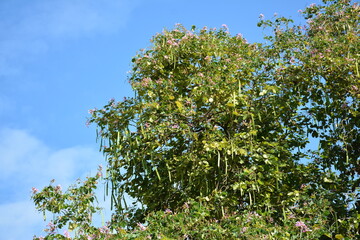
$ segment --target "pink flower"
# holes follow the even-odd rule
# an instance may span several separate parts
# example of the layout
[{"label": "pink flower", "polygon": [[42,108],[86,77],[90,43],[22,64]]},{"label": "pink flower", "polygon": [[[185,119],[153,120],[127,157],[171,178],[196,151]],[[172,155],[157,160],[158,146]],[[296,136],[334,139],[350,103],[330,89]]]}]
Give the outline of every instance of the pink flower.
[{"label": "pink flower", "polygon": [[146,229],[146,228],[143,224],[139,223],[137,223],[137,225],[140,229],[141,231],[145,231]]},{"label": "pink flower", "polygon": [[175,129],[179,128],[179,125],[178,124],[174,124],[171,126],[174,130]]},{"label": "pink flower", "polygon": [[222,24],[222,27],[226,29],[228,29],[228,26],[226,24]]},{"label": "pink flower", "polygon": [[240,33],[239,33],[235,36],[238,38],[242,39],[243,37],[244,36]]},{"label": "pink flower", "polygon": [[147,87],[152,80],[150,79],[152,78],[147,77],[143,79],[141,83],[141,85],[146,87],[146,85]]},{"label": "pink flower", "polygon": [[70,238],[70,235],[68,231],[66,230],[64,231],[64,235],[66,238]]},{"label": "pink flower", "polygon": [[259,18],[263,20],[264,18],[264,14],[260,14],[259,17]]},{"label": "pink flower", "polygon": [[110,229],[106,226],[102,226],[104,227],[100,227],[99,229],[101,233],[106,234],[110,233]]},{"label": "pink flower", "polygon": [[32,187],[32,193],[35,194],[38,192],[38,189],[34,187]]},{"label": "pink flower", "polygon": [[301,221],[297,221],[295,224],[296,227],[299,227],[302,232],[307,232],[312,231],[312,230],[308,228],[308,227],[305,223]]},{"label": "pink flower", "polygon": [[189,209],[190,207],[186,201],[183,206],[184,209]]},{"label": "pink flower", "polygon": [[175,40],[169,40],[166,42],[170,45],[174,46],[178,46],[179,45],[176,41],[175,43]]},{"label": "pink flower", "polygon": [[190,31],[187,31],[186,34],[186,36],[191,38],[194,37],[194,33]]},{"label": "pink flower", "polygon": [[164,212],[164,213],[169,214],[173,213],[172,212],[170,209],[166,209]]},{"label": "pink flower", "polygon": [[89,115],[90,114],[93,114],[96,110],[96,108],[88,110]]},{"label": "pink flower", "polygon": [[60,192],[62,189],[61,185],[57,185],[55,188],[55,192]]},{"label": "pink flower", "polygon": [[55,224],[54,226],[53,222],[50,221],[47,225],[48,227],[48,231],[50,231],[50,233],[54,233],[56,229]]}]

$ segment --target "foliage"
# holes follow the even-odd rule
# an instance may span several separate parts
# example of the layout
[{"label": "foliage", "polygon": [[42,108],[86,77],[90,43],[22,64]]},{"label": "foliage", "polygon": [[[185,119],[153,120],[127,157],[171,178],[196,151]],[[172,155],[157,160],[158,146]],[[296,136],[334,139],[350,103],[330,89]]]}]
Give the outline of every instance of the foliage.
[{"label": "foliage", "polygon": [[[67,239],[59,233],[59,230],[67,226],[69,231],[77,231],[79,235],[85,235],[97,233],[103,229],[97,229],[92,226],[92,215],[100,210],[100,208],[94,205],[96,198],[93,191],[97,188],[98,180],[101,176],[101,167],[95,177],[88,177],[86,181],[82,182],[79,179],[76,185],[72,186],[64,193],[60,185],[54,186],[52,184],[54,180],[40,192],[35,188],[32,189],[33,193],[32,198],[38,210],[43,212],[44,216],[44,220],[46,220],[46,212],[50,212],[54,214],[53,219],[47,226],[47,229],[44,230],[48,235],[46,239]],[[70,236],[66,230],[65,232],[65,236]]]},{"label": "foliage", "polygon": [[[350,239],[359,237],[359,200],[360,133],[359,12],[359,5],[346,0],[331,1],[324,0],[324,5],[311,5],[302,12],[308,24],[300,27],[284,17],[260,21],[259,26],[272,29],[274,33],[265,37],[266,43],[249,43],[240,35],[232,36],[224,24],[221,29],[186,29],[180,25],[155,36],[149,49],[142,50],[133,60],[133,68],[129,79],[136,95],[119,102],[112,100],[101,110],[92,110],[90,122],[98,124],[100,144],[108,163],[105,179],[115,211],[109,226],[108,238],[135,239],[153,238],[168,239],[262,239],[306,239],[325,238]],[[79,198],[79,204],[65,202],[73,199],[50,186],[32,197],[40,210],[62,215],[55,223],[60,228],[70,222],[79,227],[79,236],[105,234],[90,225],[90,220],[86,215],[74,216],[69,208],[86,209],[92,213],[96,209],[91,205],[94,199]],[[124,199],[125,193],[137,200],[143,207],[127,207]],[[309,143],[319,142],[318,149]],[[86,189],[93,189],[95,184]]]},{"label": "foliage", "polygon": [[[140,226],[130,234],[128,233],[118,234],[119,239],[255,239],[315,239],[324,236],[331,236],[333,232],[336,232],[336,226],[331,226],[327,220],[327,216],[334,213],[326,200],[314,196],[306,201],[306,205],[289,209],[284,213],[284,217],[281,222],[276,223],[272,217],[272,211],[257,212],[245,210],[245,211],[229,213],[219,220],[210,217],[210,210],[204,205],[195,202],[185,203],[179,212],[174,212],[168,209],[164,211],[152,212],[146,217],[147,226]],[[303,188],[302,193],[308,191]],[[308,214],[301,214],[306,211]]]}]

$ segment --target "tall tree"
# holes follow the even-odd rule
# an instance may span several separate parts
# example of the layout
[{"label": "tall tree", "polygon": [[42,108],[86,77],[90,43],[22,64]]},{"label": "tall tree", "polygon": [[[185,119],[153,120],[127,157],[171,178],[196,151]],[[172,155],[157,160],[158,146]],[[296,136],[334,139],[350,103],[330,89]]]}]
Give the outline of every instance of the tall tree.
[{"label": "tall tree", "polygon": [[[346,0],[331,1],[324,0],[324,5],[311,5],[303,12],[307,25],[295,25],[292,20],[281,17],[272,20],[260,20],[259,25],[273,30],[272,34],[265,37],[268,43],[249,43],[240,35],[232,36],[224,24],[219,30],[205,28],[188,30],[179,24],[174,30],[165,30],[153,38],[151,47],[140,52],[132,59],[133,65],[129,79],[136,96],[119,102],[112,100],[102,109],[92,111],[90,122],[96,123],[99,129],[98,136],[108,164],[105,179],[115,211],[112,220],[113,226],[127,218],[133,223],[144,222],[147,215],[166,209],[181,211],[188,201],[199,202],[208,208],[207,219],[222,219],[232,213],[255,211],[270,213],[272,221],[283,224],[292,208],[300,208],[298,214],[309,219],[320,211],[331,209],[335,214],[324,213],[329,225],[349,219],[337,231],[344,233],[351,230],[355,235],[359,208],[360,123],[359,23],[359,4]],[[129,210],[124,199],[126,193],[142,205]],[[311,199],[325,199],[326,209],[316,203]],[[302,233],[310,230],[301,222],[296,222]],[[39,192],[37,205],[47,200]],[[313,147],[315,142],[319,142],[317,149]]]}]

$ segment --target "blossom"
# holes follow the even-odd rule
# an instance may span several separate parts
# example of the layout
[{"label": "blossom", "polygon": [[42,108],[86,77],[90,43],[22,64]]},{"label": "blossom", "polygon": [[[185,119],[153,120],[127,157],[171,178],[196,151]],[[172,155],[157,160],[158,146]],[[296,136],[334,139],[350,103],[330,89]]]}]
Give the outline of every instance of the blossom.
[{"label": "blossom", "polygon": [[66,230],[64,231],[64,235],[66,238],[70,238],[70,235],[68,231]]},{"label": "blossom", "polygon": [[222,24],[222,27],[226,29],[228,29],[228,26],[226,24]]},{"label": "blossom", "polygon": [[240,33],[239,32],[236,36],[236,38],[238,38],[242,39],[243,37],[244,36]]},{"label": "blossom", "polygon": [[96,108],[88,110],[89,115],[90,114],[93,114],[96,110]]},{"label": "blossom", "polygon": [[167,208],[167,209],[163,212],[167,214],[171,214],[173,212],[171,210]]},{"label": "blossom", "polygon": [[299,227],[302,232],[307,232],[312,231],[312,230],[308,228],[308,227],[305,223],[301,221],[297,221],[295,224],[296,227]]},{"label": "blossom", "polygon": [[46,231],[50,231],[50,233],[54,233],[56,229],[56,227],[53,222],[50,221],[47,225],[48,229],[44,230]]},{"label": "blossom", "polygon": [[354,85],[351,86],[352,90],[357,91],[358,91],[358,87]]},{"label": "blossom", "polygon": [[100,227],[99,229],[101,233],[106,234],[110,233],[110,229],[106,226],[102,226],[104,227]]},{"label": "blossom", "polygon": [[179,125],[177,124],[173,124],[171,127],[175,129],[179,128]]},{"label": "blossom", "polygon": [[143,224],[139,223],[137,223],[137,225],[140,229],[141,231],[145,231],[146,229],[146,228]]},{"label": "blossom", "polygon": [[178,46],[179,44],[174,40],[169,40],[166,42],[170,45],[174,46]]},{"label": "blossom", "polygon": [[259,17],[260,19],[264,19],[264,14],[260,14]]},{"label": "blossom", "polygon": [[183,206],[184,209],[189,209],[190,207],[186,201]]},{"label": "blossom", "polygon": [[62,190],[62,189],[61,185],[57,185],[56,187],[55,185],[55,192],[58,192]]},{"label": "blossom", "polygon": [[39,191],[37,188],[33,187],[32,188],[32,193],[35,194]]},{"label": "blossom", "polygon": [[291,213],[293,214],[291,214],[287,217],[290,219],[294,219],[295,218],[295,214]]},{"label": "blossom", "polygon": [[147,87],[152,80],[150,79],[152,78],[147,77],[143,79],[142,80],[141,85],[146,87],[146,85]]}]

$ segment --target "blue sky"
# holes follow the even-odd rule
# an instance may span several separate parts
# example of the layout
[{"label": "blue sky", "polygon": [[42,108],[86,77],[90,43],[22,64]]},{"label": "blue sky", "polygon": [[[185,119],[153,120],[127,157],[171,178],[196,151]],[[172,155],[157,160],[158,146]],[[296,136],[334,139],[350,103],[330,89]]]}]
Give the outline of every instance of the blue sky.
[{"label": "blue sky", "polygon": [[31,0],[1,0],[0,5],[0,199],[0,227],[1,239],[7,240],[18,239],[31,239],[34,234],[40,234],[45,224],[42,220],[42,215],[36,212],[30,198],[30,190],[33,186],[40,188],[48,184],[51,179],[65,187],[72,183],[79,177],[84,177],[96,171],[97,165],[103,164],[103,157],[98,152],[98,146],[95,140],[95,126],[85,127],[88,110],[95,107],[101,108],[111,98],[120,99],[133,94],[127,80],[127,73],[130,69],[131,59],[139,49],[150,46],[149,39],[164,28],[171,28],[178,22],[190,28],[192,24],[201,28],[205,26],[219,28],[223,24],[227,24],[232,34],[242,33],[249,42],[262,41],[262,29],[255,27],[261,13],[267,18],[272,18],[274,13],[293,18],[298,22],[304,22],[297,11],[320,0],[256,0],[252,1],[236,0],[213,1],[209,0],[86,0]]}]

